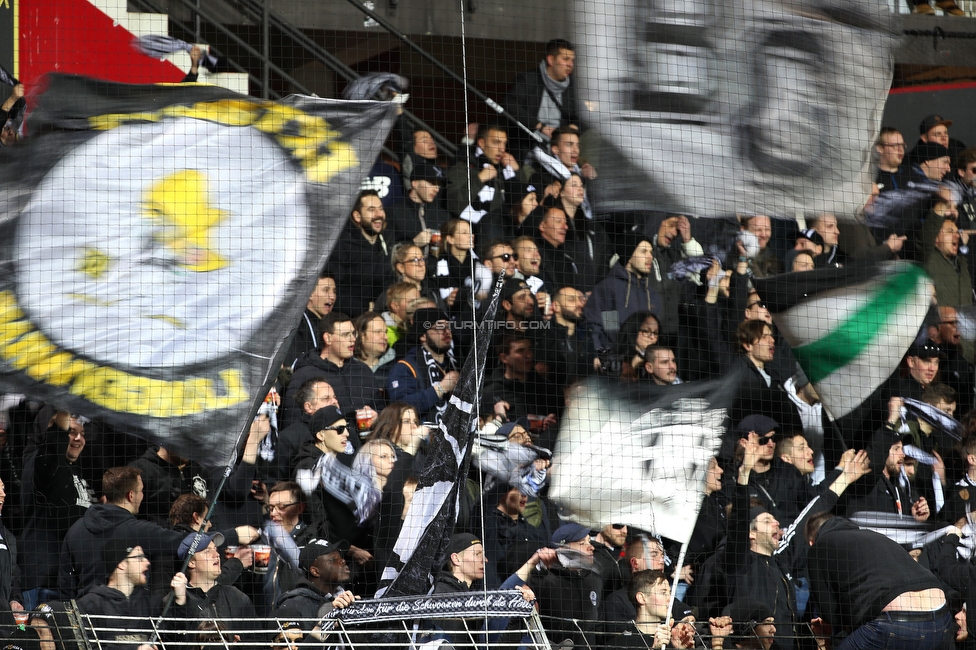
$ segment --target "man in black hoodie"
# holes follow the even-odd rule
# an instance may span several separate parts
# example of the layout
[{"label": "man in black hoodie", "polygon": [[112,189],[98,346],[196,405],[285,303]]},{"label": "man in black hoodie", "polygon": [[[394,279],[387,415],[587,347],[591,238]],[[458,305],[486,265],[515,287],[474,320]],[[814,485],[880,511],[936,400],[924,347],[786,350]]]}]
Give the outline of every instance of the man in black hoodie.
[{"label": "man in black hoodie", "polygon": [[275,602],[273,616],[278,619],[321,619],[334,608],[344,608],[355,600],[353,593],[344,589],[342,585],[351,579],[351,571],[343,556],[348,547],[341,542],[335,543],[320,539],[313,539],[307,543],[301,552],[299,560],[301,567],[306,573],[307,579],[301,579],[295,588],[282,594]]},{"label": "man in black hoodie", "polygon": [[[307,380],[317,377],[325,379],[333,389],[339,406],[347,413],[352,414],[361,409],[383,408],[382,399],[375,387],[373,373],[367,365],[354,357],[356,332],[352,319],[348,315],[333,311],[321,320],[320,347],[296,363],[295,371],[284,399],[283,425],[288,426],[301,418],[302,409],[295,399],[300,389]],[[359,443],[357,436],[352,442],[357,449]]]},{"label": "man in black hoodie", "polygon": [[[860,529],[848,520],[825,512],[812,516],[806,525],[806,536],[811,548],[807,557],[811,583],[811,600],[817,607],[823,621],[831,626],[836,648],[875,648],[923,650],[941,648],[950,639],[949,632],[953,619],[941,581],[912,558],[899,544],[876,532]],[[843,645],[836,645],[846,635]]]},{"label": "man in black hoodie", "polygon": [[[149,558],[162,554],[171,555],[176,553],[184,537],[184,533],[159,526],[154,523],[135,518],[144,495],[142,478],[138,469],[128,466],[108,469],[103,476],[102,491],[107,503],[95,504],[88,508],[83,518],[71,526],[62,545],[59,565],[58,586],[62,599],[77,598],[101,579],[103,564],[102,550],[108,540],[116,537],[124,539],[132,546],[140,546]],[[256,530],[242,525],[236,529],[238,541],[228,540],[229,543],[246,544],[256,540]]]},{"label": "man in black hoodie", "polygon": [[[150,562],[141,546],[124,537],[114,537],[106,542],[101,550],[99,579],[104,574],[106,583],[96,585],[77,601],[79,612],[87,615],[99,638],[119,645],[114,646],[130,650],[151,650],[155,647],[149,643],[153,634],[150,618],[162,614],[162,599],[152,595],[147,587]],[[186,575],[178,573],[171,579],[176,603],[169,615],[178,617],[183,616],[186,602]],[[115,617],[134,617],[121,626]]]}]

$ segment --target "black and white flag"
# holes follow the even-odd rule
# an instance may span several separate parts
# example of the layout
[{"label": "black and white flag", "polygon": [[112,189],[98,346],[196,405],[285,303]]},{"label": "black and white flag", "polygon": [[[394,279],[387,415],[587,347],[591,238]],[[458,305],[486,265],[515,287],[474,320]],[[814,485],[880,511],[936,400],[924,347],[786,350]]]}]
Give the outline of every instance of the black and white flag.
[{"label": "black and white flag", "polygon": [[492,335],[504,274],[501,274],[477,330],[474,345],[466,359],[444,415],[437,427],[432,429],[426,463],[420,475],[417,487],[390,561],[381,576],[381,586],[376,595],[392,597],[427,594],[433,585],[433,577],[445,558],[446,550],[458,516],[459,500],[469,468],[477,418],[478,394],[483,381],[486,358]]},{"label": "black and white flag", "polygon": [[358,187],[396,118],[390,103],[337,101],[293,96],[281,102],[267,102],[211,86],[127,85],[53,74],[30,119],[32,136],[24,146],[5,149],[0,157],[0,390],[20,393],[90,417],[100,418],[165,446],[172,453],[210,465],[226,465],[278,371],[291,334],[348,215]]},{"label": "black and white flag", "polygon": [[637,387],[622,392],[619,384],[600,379],[590,379],[567,408],[561,426],[552,466],[550,496],[561,508],[561,516],[598,530],[611,523],[624,524],[683,542],[690,540],[704,493],[705,474],[710,460],[718,451],[726,425],[727,410],[732,398],[736,378],[728,377],[711,382],[659,387]]}]

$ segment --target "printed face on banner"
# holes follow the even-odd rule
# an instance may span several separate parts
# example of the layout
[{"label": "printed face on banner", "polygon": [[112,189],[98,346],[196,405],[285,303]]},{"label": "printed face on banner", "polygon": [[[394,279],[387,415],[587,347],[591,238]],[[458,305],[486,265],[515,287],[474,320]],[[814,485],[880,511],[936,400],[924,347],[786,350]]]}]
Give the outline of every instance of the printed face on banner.
[{"label": "printed face on banner", "polygon": [[[600,136],[602,154],[595,158],[603,191],[594,190],[594,209],[604,212],[638,209],[672,210],[705,216],[752,212],[790,216],[805,208],[850,214],[867,199],[869,157],[892,73],[893,32],[888,7],[875,3],[841,3],[836,0],[801,0],[797,2],[710,2],[685,8],[659,0],[591,0],[577,2],[578,81],[581,116]],[[592,158],[594,141],[583,143]]]},{"label": "printed face on banner", "polygon": [[[17,234],[18,294],[31,297],[26,315],[50,341],[100,364],[129,368],[175,368],[202,363],[232,352],[258,329],[274,308],[284,286],[294,278],[305,255],[308,228],[302,172],[272,138],[256,129],[215,125],[208,121],[183,118],[147,124],[126,124],[97,135],[65,156],[39,185],[22,217]],[[275,225],[289,223],[289,238],[275,236]],[[214,331],[226,332],[227,336],[213,337]]]}]

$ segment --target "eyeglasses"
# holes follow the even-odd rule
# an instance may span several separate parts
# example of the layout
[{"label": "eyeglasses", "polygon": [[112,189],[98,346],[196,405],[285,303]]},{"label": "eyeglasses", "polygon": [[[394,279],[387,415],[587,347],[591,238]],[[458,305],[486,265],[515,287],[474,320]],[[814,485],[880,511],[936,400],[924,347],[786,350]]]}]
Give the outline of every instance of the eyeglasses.
[{"label": "eyeglasses", "polygon": [[611,524],[611,527],[615,530],[621,530],[628,527],[627,526],[626,524]]},{"label": "eyeglasses", "polygon": [[762,301],[754,301],[756,302],[748,303],[746,307],[747,309],[751,309],[756,307],[763,308],[767,308],[767,305]]},{"label": "eyeglasses", "polygon": [[518,261],[518,253],[504,253],[499,255],[494,256],[490,259],[500,259],[504,262],[514,261]]},{"label": "eyeglasses", "polygon": [[347,425],[338,425],[340,426],[326,427],[321,430],[330,431],[334,431],[341,435],[346,432],[348,428]]},{"label": "eyeglasses", "polygon": [[332,335],[338,338],[343,339],[356,338],[357,334],[355,330],[345,332],[336,332]]},{"label": "eyeglasses", "polygon": [[642,334],[650,336],[651,335],[657,335],[659,334],[659,330],[651,329],[647,329],[641,328],[643,329],[639,329],[639,333]]},{"label": "eyeglasses", "polygon": [[774,434],[769,434],[758,439],[758,445],[764,445],[768,444],[774,440]]},{"label": "eyeglasses", "polygon": [[419,257],[409,258],[403,261],[403,263],[418,264],[426,264],[426,259]]},{"label": "eyeglasses", "polygon": [[280,504],[273,504],[269,505],[269,512],[277,511],[282,512],[286,509],[299,504],[301,502],[290,502],[292,503]]}]

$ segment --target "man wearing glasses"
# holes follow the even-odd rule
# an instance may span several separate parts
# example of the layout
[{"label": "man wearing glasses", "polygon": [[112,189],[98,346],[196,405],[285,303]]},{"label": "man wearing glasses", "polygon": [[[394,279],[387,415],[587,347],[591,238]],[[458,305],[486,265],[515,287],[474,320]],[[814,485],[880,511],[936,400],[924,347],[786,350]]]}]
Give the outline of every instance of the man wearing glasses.
[{"label": "man wearing glasses", "polygon": [[[102,549],[106,584],[93,586],[77,603],[80,612],[91,617],[90,622],[97,631],[97,636],[122,649],[151,650],[154,646],[149,643],[152,634],[151,619],[162,612],[162,601],[158,598],[154,598],[147,587],[150,562],[142,548],[124,537],[110,539]],[[175,596],[175,606],[171,615],[180,615],[186,603],[187,577],[178,572],[172,579],[171,585]],[[116,616],[135,617],[125,621],[124,630],[120,630]]]},{"label": "man wearing glasses", "polygon": [[898,130],[892,127],[882,127],[875,145],[875,149],[878,159],[875,181],[880,192],[886,192],[898,189],[906,189],[911,178],[911,173],[909,167],[903,164],[906,148],[904,138]]},{"label": "man wearing glasses", "polygon": [[[301,386],[307,381],[315,377],[322,377],[333,389],[340,408],[349,413],[366,408],[373,409],[383,401],[374,386],[373,373],[365,363],[355,358],[356,331],[352,319],[344,313],[332,312],[322,319],[320,333],[321,347],[298,362],[284,400],[286,412],[282,419],[288,425],[298,419],[300,410],[295,399]],[[354,437],[352,443],[355,448],[359,447],[358,437]],[[369,417],[376,418],[374,410]]]},{"label": "man wearing glasses", "polygon": [[393,243],[411,242],[428,252],[427,248],[431,241],[431,235],[450,219],[450,215],[440,204],[437,198],[446,179],[443,170],[435,165],[427,162],[421,162],[414,167],[410,179],[410,190],[404,199],[391,206],[388,216],[389,241]]}]

